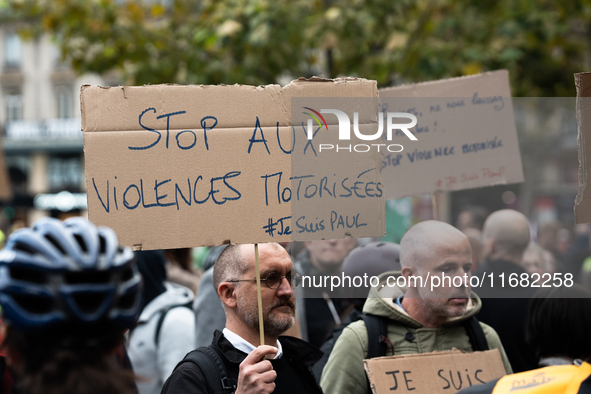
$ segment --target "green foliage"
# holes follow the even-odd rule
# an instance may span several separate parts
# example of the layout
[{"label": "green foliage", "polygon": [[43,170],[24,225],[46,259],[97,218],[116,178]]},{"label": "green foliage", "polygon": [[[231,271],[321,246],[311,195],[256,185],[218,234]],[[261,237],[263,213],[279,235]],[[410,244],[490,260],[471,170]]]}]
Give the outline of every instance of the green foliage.
[{"label": "green foliage", "polygon": [[585,35],[589,34],[590,11],[587,2],[576,1],[502,0],[491,2],[475,1],[415,0],[387,1],[377,0],[361,1],[349,0],[335,2],[312,26],[317,27],[325,44],[331,47],[334,59],[332,74],[351,74],[377,79],[380,84],[387,86],[397,83],[430,80],[464,75],[503,68],[509,69],[514,96],[574,96],[573,73],[584,71],[587,66],[588,46]]},{"label": "green foliage", "polygon": [[33,35],[46,31],[54,35],[64,58],[79,72],[105,72],[118,69],[127,83],[140,84],[152,83],[259,84],[275,83],[280,76],[309,76],[319,73],[331,77],[346,75],[376,79],[382,87],[397,83],[430,80],[463,75],[503,68],[509,69],[514,96],[571,96],[575,94],[572,73],[586,70],[591,10],[588,0],[501,0],[490,2],[471,0],[285,0],[281,1],[265,0],[160,0],[15,0],[10,2],[11,16],[26,22],[23,34]]}]

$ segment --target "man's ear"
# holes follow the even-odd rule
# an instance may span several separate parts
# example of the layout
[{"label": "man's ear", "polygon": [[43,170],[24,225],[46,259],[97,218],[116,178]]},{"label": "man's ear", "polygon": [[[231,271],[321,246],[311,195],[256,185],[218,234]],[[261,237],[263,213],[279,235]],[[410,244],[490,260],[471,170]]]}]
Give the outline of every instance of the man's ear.
[{"label": "man's ear", "polygon": [[235,289],[236,291],[236,284],[228,282],[221,282],[218,288],[218,295],[222,303],[231,308],[235,308],[237,305],[236,294]]},{"label": "man's ear", "polygon": [[484,240],[483,250],[482,257],[484,259],[491,258],[491,257],[495,252],[496,245],[495,242],[494,238],[491,237]]},{"label": "man's ear", "polygon": [[410,276],[415,274],[415,269],[409,266],[404,266],[401,271],[401,275],[407,278]]}]

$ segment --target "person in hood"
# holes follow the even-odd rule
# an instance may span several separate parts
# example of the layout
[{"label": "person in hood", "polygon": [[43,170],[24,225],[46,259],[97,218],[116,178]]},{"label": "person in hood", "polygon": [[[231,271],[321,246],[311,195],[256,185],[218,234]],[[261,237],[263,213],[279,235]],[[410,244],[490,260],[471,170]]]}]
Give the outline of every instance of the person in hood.
[{"label": "person in hood", "polygon": [[[377,287],[372,288],[363,309],[364,313],[385,317],[387,321],[387,356],[445,351],[454,348],[468,352],[474,351],[472,344],[464,323],[472,318],[479,311],[481,304],[477,295],[471,291],[469,279],[472,264],[470,243],[464,234],[450,225],[439,221],[425,221],[411,227],[402,238],[400,248],[401,271],[388,272],[379,276],[380,281]],[[368,393],[368,385],[363,363],[368,351],[368,334],[364,321],[360,320],[349,325],[338,339],[323,372],[320,384],[325,394],[336,393]],[[507,373],[513,373],[497,333],[489,326],[476,322],[480,326],[488,348],[499,350]],[[429,277],[444,275],[451,278],[461,277],[461,281],[456,279],[457,286],[442,285],[431,288]],[[402,284],[406,282],[407,288],[396,287],[397,282]],[[412,276],[422,280],[410,280]]]},{"label": "person in hood", "polygon": [[165,256],[162,251],[142,251],[136,252],[137,266],[144,280],[143,297],[143,308],[137,326],[129,333],[128,352],[135,373],[142,378],[137,384],[140,394],[159,394],[167,378],[169,377],[177,363],[183,359],[185,355],[195,347],[195,323],[193,311],[190,307],[194,296],[188,288],[166,282]]}]

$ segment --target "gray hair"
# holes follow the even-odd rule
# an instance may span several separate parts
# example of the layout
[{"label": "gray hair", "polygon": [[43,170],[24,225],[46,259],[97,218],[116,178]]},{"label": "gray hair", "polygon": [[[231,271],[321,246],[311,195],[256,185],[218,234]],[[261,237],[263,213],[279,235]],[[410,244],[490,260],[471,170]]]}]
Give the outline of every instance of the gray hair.
[{"label": "gray hair", "polygon": [[238,280],[245,273],[248,268],[248,264],[245,260],[241,250],[240,245],[228,245],[221,253],[214,264],[213,273],[213,285],[217,295],[218,286],[223,282],[230,280]]}]

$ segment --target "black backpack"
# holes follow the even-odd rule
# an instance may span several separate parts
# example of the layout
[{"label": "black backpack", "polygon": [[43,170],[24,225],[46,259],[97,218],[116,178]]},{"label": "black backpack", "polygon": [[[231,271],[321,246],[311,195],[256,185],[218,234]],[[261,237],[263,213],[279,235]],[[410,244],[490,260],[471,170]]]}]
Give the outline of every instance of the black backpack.
[{"label": "black backpack", "polygon": [[237,381],[228,377],[225,366],[218,353],[209,347],[201,347],[187,354],[183,360],[175,367],[175,370],[182,364],[186,362],[190,362],[196,365],[202,372],[215,394],[231,394],[237,389]]},{"label": "black backpack", "polygon": [[[387,347],[390,341],[387,336],[387,327],[388,319],[384,317],[363,313],[360,317],[365,323],[368,334],[368,351],[367,358],[381,357],[386,355]],[[465,320],[462,324],[469,338],[473,351],[482,351],[489,350],[488,344],[480,323],[474,315],[469,319]],[[405,338],[410,341],[414,340],[414,336],[409,331]]]}]

